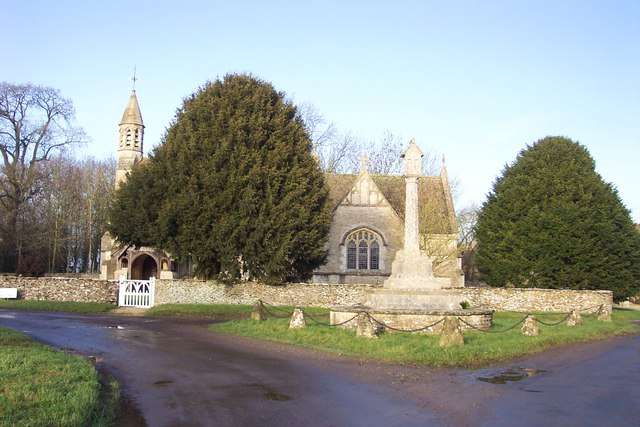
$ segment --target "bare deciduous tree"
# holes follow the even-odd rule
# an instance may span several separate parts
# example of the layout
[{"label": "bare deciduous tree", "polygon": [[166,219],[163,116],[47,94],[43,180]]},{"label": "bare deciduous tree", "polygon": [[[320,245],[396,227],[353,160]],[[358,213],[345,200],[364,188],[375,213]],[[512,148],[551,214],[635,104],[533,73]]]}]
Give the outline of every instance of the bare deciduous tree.
[{"label": "bare deciduous tree", "polygon": [[299,106],[298,111],[305,125],[305,127],[313,143],[314,151],[317,157],[322,170],[329,173],[350,173],[358,170],[358,156],[361,150],[361,140],[352,133],[348,131],[340,132],[334,123],[330,123],[320,114],[315,106],[308,103],[304,103]]},{"label": "bare deciduous tree", "polygon": [[477,220],[480,208],[475,204],[471,204],[462,208],[457,212],[458,232],[458,244],[459,252],[462,257],[462,265],[466,280],[474,280],[475,276],[474,252],[476,244],[474,230]]},{"label": "bare deciduous tree", "polygon": [[64,147],[84,141],[86,138],[82,129],[73,125],[74,111],[71,100],[62,97],[57,89],[32,85],[17,85],[4,82],[0,84],[0,154],[2,158],[2,167],[0,171],[0,201],[5,211],[5,219],[2,224],[2,239],[4,256],[0,261],[0,270],[12,270],[23,256],[22,249],[24,245],[20,221],[24,216],[23,208],[32,198],[41,193],[43,186],[43,176],[40,164],[50,158],[52,154]]},{"label": "bare deciduous tree", "polygon": [[402,165],[401,156],[406,148],[403,143],[402,138],[387,130],[377,144],[372,144],[367,155],[368,155],[370,163],[369,169],[370,173],[385,175],[400,174]]}]

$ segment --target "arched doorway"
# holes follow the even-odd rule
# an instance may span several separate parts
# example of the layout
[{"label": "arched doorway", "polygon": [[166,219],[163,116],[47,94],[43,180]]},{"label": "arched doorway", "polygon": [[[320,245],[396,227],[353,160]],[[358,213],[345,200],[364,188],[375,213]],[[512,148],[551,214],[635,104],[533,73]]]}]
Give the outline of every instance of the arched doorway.
[{"label": "arched doorway", "polygon": [[146,254],[142,254],[134,260],[131,269],[131,279],[136,280],[147,280],[152,276],[157,278],[158,265],[154,258]]}]

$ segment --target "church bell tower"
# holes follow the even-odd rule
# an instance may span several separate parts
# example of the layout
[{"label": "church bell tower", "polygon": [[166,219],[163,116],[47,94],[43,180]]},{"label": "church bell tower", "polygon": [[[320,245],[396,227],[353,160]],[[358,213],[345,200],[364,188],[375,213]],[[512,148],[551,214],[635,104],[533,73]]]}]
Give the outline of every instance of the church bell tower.
[{"label": "church bell tower", "polygon": [[116,181],[116,189],[124,179],[125,180],[128,172],[130,172],[135,164],[142,160],[143,150],[144,126],[137,98],[135,89],[133,89],[119,126],[119,146],[117,154]]}]

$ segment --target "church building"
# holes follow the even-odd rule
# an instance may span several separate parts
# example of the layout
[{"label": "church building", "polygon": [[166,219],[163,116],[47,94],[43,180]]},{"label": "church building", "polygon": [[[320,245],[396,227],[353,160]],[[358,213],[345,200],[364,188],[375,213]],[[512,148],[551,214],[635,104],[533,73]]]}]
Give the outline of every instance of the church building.
[{"label": "church building", "polygon": [[[312,279],[314,283],[345,284],[382,284],[391,273],[391,266],[396,252],[403,247],[404,230],[405,184],[402,176],[386,175],[373,175],[368,172],[366,161],[363,161],[361,172],[357,174],[325,174],[325,182],[329,190],[333,220],[326,245],[328,252],[327,262],[315,271]],[[439,176],[419,176],[418,181],[418,201],[421,248],[427,252],[432,260],[434,274],[444,287],[464,287],[464,279],[457,251],[457,224],[444,160]],[[190,274],[191,266],[180,265],[164,252],[149,248],[135,248],[118,245],[107,232],[103,237],[101,249],[101,279],[118,279],[121,275],[131,279],[146,279],[152,276],[161,279],[176,279]],[[128,173],[143,157],[144,126],[135,90],[133,90],[119,126],[119,142],[117,156],[116,189]],[[413,139],[405,153],[412,153],[412,158],[422,158],[422,153]]]}]

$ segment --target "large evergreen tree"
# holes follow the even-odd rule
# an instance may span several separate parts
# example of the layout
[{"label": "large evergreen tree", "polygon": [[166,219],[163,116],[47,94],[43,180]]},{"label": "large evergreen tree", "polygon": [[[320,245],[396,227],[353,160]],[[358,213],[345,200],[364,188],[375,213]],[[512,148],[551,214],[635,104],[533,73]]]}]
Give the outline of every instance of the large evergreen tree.
[{"label": "large evergreen tree", "polygon": [[477,265],[485,280],[492,286],[502,286],[613,290],[615,299],[623,299],[640,291],[640,236],[635,229],[629,212],[622,203],[614,187],[604,181],[595,170],[595,163],[586,148],[564,137],[546,137],[521,151],[513,164],[507,166],[495,183],[479,215],[476,227],[476,237],[478,242]]},{"label": "large evergreen tree", "polygon": [[331,221],[322,173],[311,151],[311,143],[295,107],[270,85],[249,75],[227,75],[224,79],[209,83],[186,99],[160,145],[131,175],[118,191],[111,219],[111,231],[121,242],[162,248],[182,260],[192,257],[200,275],[234,281],[247,276],[272,283],[309,278],[312,271],[324,262],[327,253],[323,248]]}]

